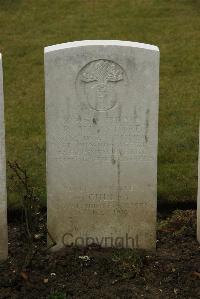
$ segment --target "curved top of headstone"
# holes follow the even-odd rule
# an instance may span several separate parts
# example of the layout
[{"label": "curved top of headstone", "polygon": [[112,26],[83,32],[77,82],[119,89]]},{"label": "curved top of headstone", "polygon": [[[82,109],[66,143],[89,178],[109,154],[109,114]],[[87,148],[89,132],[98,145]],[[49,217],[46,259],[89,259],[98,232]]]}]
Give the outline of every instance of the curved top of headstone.
[{"label": "curved top of headstone", "polygon": [[159,48],[158,47],[153,45],[136,42],[127,41],[113,40],[85,40],[81,41],[77,41],[64,43],[50,46],[44,48],[45,53],[54,52],[52,51],[57,51],[65,49],[81,47],[90,46],[117,46],[128,47],[139,48],[148,50],[157,51],[159,52]]}]

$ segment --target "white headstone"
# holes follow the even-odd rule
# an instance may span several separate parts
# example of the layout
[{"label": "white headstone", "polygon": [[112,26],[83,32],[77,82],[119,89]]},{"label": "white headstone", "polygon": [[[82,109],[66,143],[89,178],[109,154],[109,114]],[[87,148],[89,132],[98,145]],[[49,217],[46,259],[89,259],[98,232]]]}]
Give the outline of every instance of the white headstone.
[{"label": "white headstone", "polygon": [[46,106],[47,160],[48,228],[50,233],[57,244],[56,249],[72,244],[84,246],[94,242],[104,247],[108,246],[119,247],[135,247],[151,249],[156,247],[157,171],[158,112],[159,92],[159,52],[158,47],[139,43],[119,41],[81,41],[52,46],[45,48],[45,82]]},{"label": "white headstone", "polygon": [[8,252],[8,246],[7,225],[7,206],[6,185],[6,170],[5,151],[5,139],[4,118],[4,106],[3,85],[3,78],[2,61],[2,57],[0,53],[0,260],[4,260],[7,258]]},{"label": "white headstone", "polygon": [[199,125],[199,149],[198,164],[198,189],[197,204],[197,239],[199,242],[200,244],[200,122]]}]

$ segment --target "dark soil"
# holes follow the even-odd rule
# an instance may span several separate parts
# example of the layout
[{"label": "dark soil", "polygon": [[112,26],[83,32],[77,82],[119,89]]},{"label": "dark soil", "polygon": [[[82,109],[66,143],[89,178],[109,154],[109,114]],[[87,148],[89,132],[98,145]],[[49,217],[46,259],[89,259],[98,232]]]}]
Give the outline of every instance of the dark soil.
[{"label": "dark soil", "polygon": [[[37,235],[34,244],[28,246],[23,230],[19,223],[10,223],[9,230],[9,259],[0,265],[0,299],[11,298],[47,298],[52,299],[75,298],[162,298],[167,299],[178,298],[182,299],[187,298],[200,298],[200,246],[196,240],[196,213],[192,210],[185,211],[176,211],[168,218],[164,220],[160,217],[158,228],[158,235],[157,248],[156,252],[149,252],[128,250],[112,249],[102,249],[94,245],[85,249],[81,249],[69,247],[57,253],[51,253],[45,250],[46,241],[43,233]],[[28,248],[31,248],[34,255],[28,252]]]}]

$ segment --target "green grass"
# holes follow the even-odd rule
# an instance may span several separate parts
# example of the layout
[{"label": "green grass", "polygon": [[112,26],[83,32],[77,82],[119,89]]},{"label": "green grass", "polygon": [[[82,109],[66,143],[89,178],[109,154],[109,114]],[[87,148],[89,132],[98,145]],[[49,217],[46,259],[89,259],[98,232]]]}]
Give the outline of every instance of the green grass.
[{"label": "green grass", "polygon": [[[45,186],[45,146],[43,48],[48,45],[76,40],[91,39],[116,39],[136,41],[158,45],[161,52],[160,85],[159,153],[158,176],[158,196],[160,200],[196,200],[197,173],[198,130],[200,86],[199,82],[200,64],[199,56],[200,42],[200,2],[195,0],[78,0],[0,0],[0,50],[3,54],[4,68],[4,82],[6,117],[6,132],[7,160],[17,160],[29,173],[33,184],[40,188],[40,192],[44,202],[46,197]],[[19,191],[15,191],[8,191],[10,207],[14,205],[19,197]]]},{"label": "green grass", "polygon": [[65,294],[63,293],[57,292],[53,294],[48,296],[48,299],[66,299],[67,298]]}]

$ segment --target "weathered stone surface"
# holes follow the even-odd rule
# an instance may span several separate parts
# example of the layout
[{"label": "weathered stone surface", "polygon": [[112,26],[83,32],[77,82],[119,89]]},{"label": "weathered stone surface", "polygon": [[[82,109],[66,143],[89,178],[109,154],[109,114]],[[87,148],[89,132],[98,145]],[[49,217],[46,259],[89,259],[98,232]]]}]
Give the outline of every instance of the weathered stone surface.
[{"label": "weathered stone surface", "polygon": [[5,151],[5,139],[4,118],[4,106],[3,85],[3,78],[2,61],[2,57],[0,53],[0,260],[4,260],[7,258],[8,252],[8,246],[7,225],[7,206],[6,185],[6,170]]},{"label": "weathered stone surface", "polygon": [[151,249],[156,247],[157,169],[158,109],[159,93],[159,51],[157,47],[139,43],[116,41],[81,41],[52,46],[45,48],[45,73],[47,152],[47,182],[48,204],[48,229],[57,244],[56,249],[60,248],[65,244],[86,245],[93,242],[104,246],[127,247],[135,247]]}]

